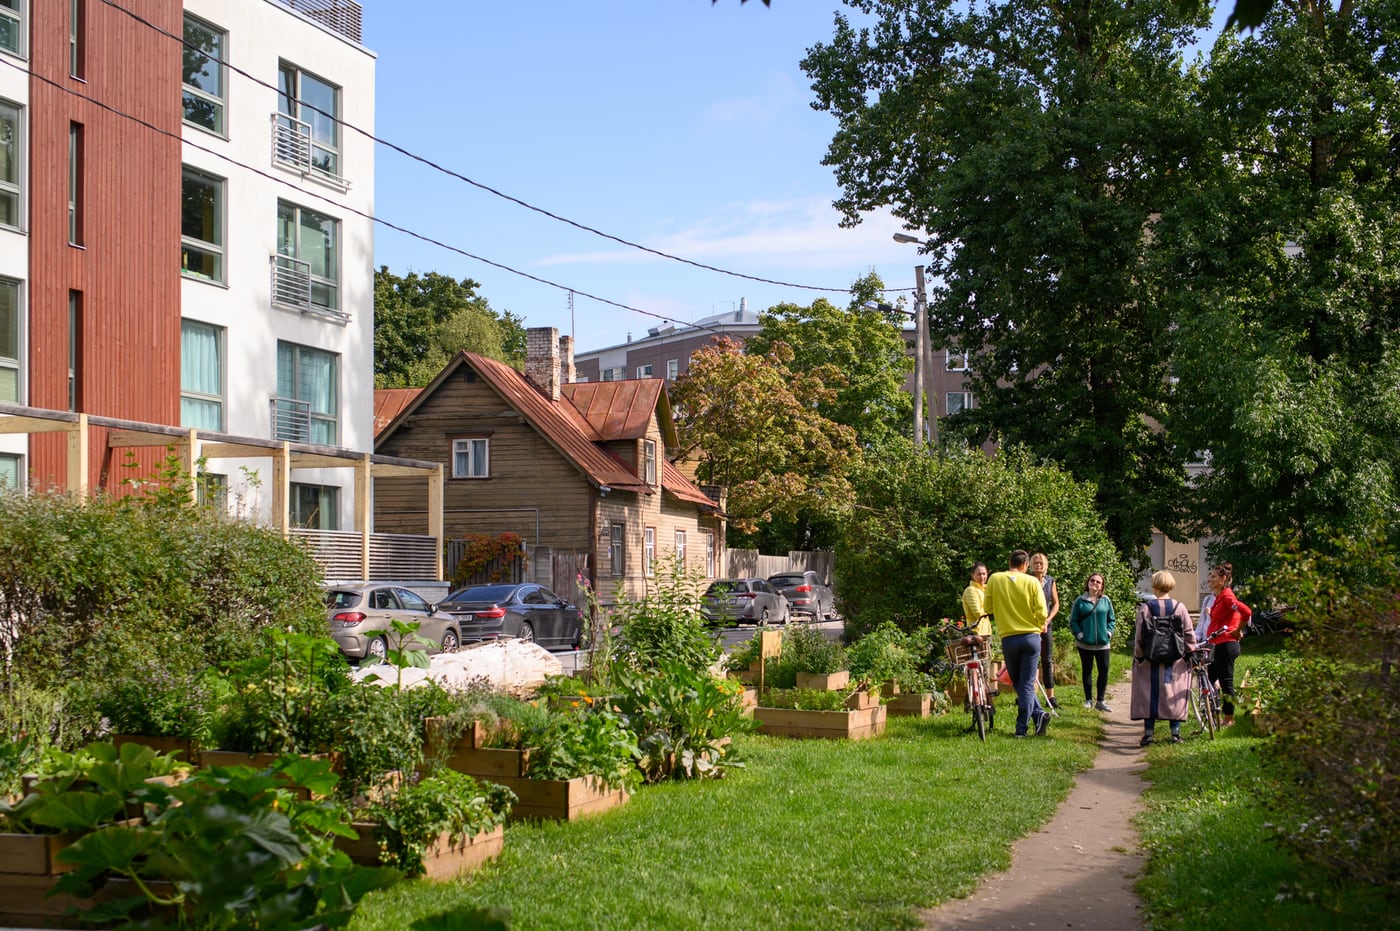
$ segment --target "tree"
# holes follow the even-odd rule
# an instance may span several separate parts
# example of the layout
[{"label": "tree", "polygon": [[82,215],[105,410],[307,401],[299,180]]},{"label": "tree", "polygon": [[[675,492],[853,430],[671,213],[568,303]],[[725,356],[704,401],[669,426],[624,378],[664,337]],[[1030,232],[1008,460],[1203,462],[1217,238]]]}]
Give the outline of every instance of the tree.
[{"label": "tree", "polygon": [[1160,430],[1169,373],[1160,283],[1148,276],[1152,218],[1176,195],[1175,169],[1192,150],[1187,81],[1179,51],[1205,20],[1184,18],[1170,0],[1135,3],[1101,0],[1070,4],[1017,0],[959,5],[901,0],[863,0],[853,4],[878,19],[858,32],[839,16],[833,41],[815,46],[802,63],[816,91],[816,107],[834,114],[839,125],[826,157],[844,191],[837,204],[852,225],[862,212],[887,206],[911,228],[925,230],[934,286],[929,297],[930,329],[935,342],[971,355],[970,382],[978,404],[952,424],[970,440],[1024,445],[1093,485],[1112,537],[1124,554],[1138,554],[1161,515],[1181,493],[1184,457]]},{"label": "tree", "polygon": [[491,309],[486,299],[477,293],[478,283],[470,279],[457,280],[431,271],[423,276],[411,271],[405,278],[392,274],[385,265],[375,272],[375,383],[377,388],[420,387],[430,382],[455,353],[464,349],[515,364],[522,364],[526,348],[522,321],[507,311],[499,314]]},{"label": "tree", "polygon": [[1321,526],[1356,535],[1378,522],[1400,542],[1400,330],[1400,228],[1400,170],[1394,127],[1400,124],[1400,62],[1392,43],[1400,24],[1400,2],[1327,3],[1310,0],[1273,11],[1255,36],[1221,39],[1201,87],[1205,156],[1190,165],[1184,193],[1162,217],[1164,274],[1189,284],[1172,295],[1180,331],[1174,396],[1167,423],[1184,447],[1205,452],[1211,466],[1192,491],[1191,529],[1223,537],[1223,554],[1244,562],[1269,561],[1272,537],[1281,531],[1311,548]]},{"label": "tree", "polygon": [[819,410],[835,396],[814,372],[794,373],[788,367],[794,355],[787,345],[779,342],[766,356],[745,353],[739,343],[723,337],[692,355],[688,371],[671,387],[679,444],[678,459],[699,455],[699,481],[727,486],[731,546],[755,542],[760,529],[774,522],[801,535],[780,548],[818,548],[825,541],[809,539],[811,527],[829,528],[849,510],[852,495],[846,471],[858,455],[854,430],[825,418]]},{"label": "tree", "polygon": [[794,354],[789,369],[816,374],[832,391],[830,400],[819,404],[818,411],[830,420],[853,428],[861,445],[869,445],[905,431],[912,415],[912,400],[905,388],[905,377],[913,365],[906,352],[901,324],[905,318],[901,313],[877,310],[873,302],[879,297],[884,284],[874,273],[856,282],[850,307],[842,309],[819,297],[808,308],[784,302],[760,314],[761,330],[744,345],[748,354],[768,355],[779,342],[788,346]]},{"label": "tree", "polygon": [[961,613],[960,599],[972,564],[983,560],[993,572],[1005,568],[1008,554],[1015,549],[1042,550],[1050,555],[1061,582],[1061,597],[1066,606],[1090,571],[1103,572],[1121,624],[1130,622],[1133,605],[1133,577],[1107,535],[1090,486],[1078,483],[1060,467],[1035,465],[1026,450],[1004,450],[990,457],[979,450],[951,450],[942,458],[915,451],[912,441],[900,436],[876,453],[866,456],[852,478],[858,500],[836,549],[837,583],[849,638],[890,619],[907,631]]}]

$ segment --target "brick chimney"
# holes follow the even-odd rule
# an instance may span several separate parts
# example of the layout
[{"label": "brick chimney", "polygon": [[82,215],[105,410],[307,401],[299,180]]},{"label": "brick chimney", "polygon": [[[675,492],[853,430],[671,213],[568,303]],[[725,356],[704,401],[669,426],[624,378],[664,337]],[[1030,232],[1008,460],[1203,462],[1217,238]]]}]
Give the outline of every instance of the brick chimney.
[{"label": "brick chimney", "polygon": [[548,399],[555,401],[560,400],[560,370],[558,329],[553,327],[527,328],[527,356],[524,369],[524,374],[527,380]]},{"label": "brick chimney", "polygon": [[560,375],[559,380],[561,385],[574,383],[577,379],[576,369],[574,363],[573,336],[559,336],[559,359]]}]

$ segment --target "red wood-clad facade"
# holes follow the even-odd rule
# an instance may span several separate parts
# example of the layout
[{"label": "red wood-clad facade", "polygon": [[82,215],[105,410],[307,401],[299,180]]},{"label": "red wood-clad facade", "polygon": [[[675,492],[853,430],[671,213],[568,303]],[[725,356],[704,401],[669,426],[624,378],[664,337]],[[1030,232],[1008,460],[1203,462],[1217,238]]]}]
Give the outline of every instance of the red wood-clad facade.
[{"label": "red wood-clad facade", "polygon": [[[31,35],[30,199],[29,203],[30,307],[29,404],[42,408],[69,409],[70,354],[77,352],[75,410],[103,416],[170,425],[180,424],[180,313],[181,59],[179,42],[99,0],[80,0],[79,78],[71,75],[69,16],[34,16]],[[32,436],[29,467],[38,485],[63,485],[65,446],[61,436]],[[182,34],[183,10],[180,0],[124,0],[123,6],[175,37]],[[78,242],[69,242],[70,137],[73,126],[79,130]],[[95,455],[88,480],[92,487],[118,485],[124,476],[121,461]],[[76,297],[79,310],[76,340],[70,339],[70,297]],[[160,450],[139,452],[138,461],[148,467],[162,456]],[[105,437],[93,436],[95,448],[105,448]]]}]

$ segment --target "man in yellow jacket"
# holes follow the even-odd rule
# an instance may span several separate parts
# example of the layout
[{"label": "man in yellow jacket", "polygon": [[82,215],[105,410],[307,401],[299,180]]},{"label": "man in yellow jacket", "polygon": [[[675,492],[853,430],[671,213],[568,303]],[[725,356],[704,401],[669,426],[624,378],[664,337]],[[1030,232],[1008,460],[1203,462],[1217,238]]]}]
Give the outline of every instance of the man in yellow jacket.
[{"label": "man in yellow jacket", "polygon": [[987,582],[983,605],[986,612],[993,615],[1001,638],[1003,657],[1017,695],[1017,717],[1014,737],[1025,737],[1033,725],[1036,735],[1044,735],[1048,726],[1050,714],[1040,707],[1035,694],[1035,685],[1041,645],[1040,636],[1047,620],[1047,609],[1043,590],[1038,580],[1026,572],[1030,554],[1019,548],[1010,554],[1008,571],[994,573]]}]

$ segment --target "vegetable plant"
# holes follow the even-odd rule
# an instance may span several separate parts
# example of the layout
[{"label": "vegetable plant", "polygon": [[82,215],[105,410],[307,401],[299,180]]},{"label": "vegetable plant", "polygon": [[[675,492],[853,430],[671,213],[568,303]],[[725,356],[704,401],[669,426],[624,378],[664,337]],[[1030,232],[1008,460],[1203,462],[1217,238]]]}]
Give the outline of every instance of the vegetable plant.
[{"label": "vegetable plant", "polygon": [[406,781],[357,813],[356,817],[373,824],[382,862],[410,876],[420,875],[424,869],[423,857],[445,832],[454,840],[470,838],[501,825],[517,797],[510,789],[487,782],[479,782],[468,775],[444,768],[430,775]]},{"label": "vegetable plant", "polygon": [[636,739],[639,754],[638,765],[646,782],[691,778],[715,778],[723,775],[727,768],[741,765],[727,756],[727,745],[731,737],[754,729],[754,721],[742,714],[742,686],[732,680],[720,679],[678,663],[663,663],[654,674],[627,672],[619,675],[613,705],[625,716],[627,726]]}]

